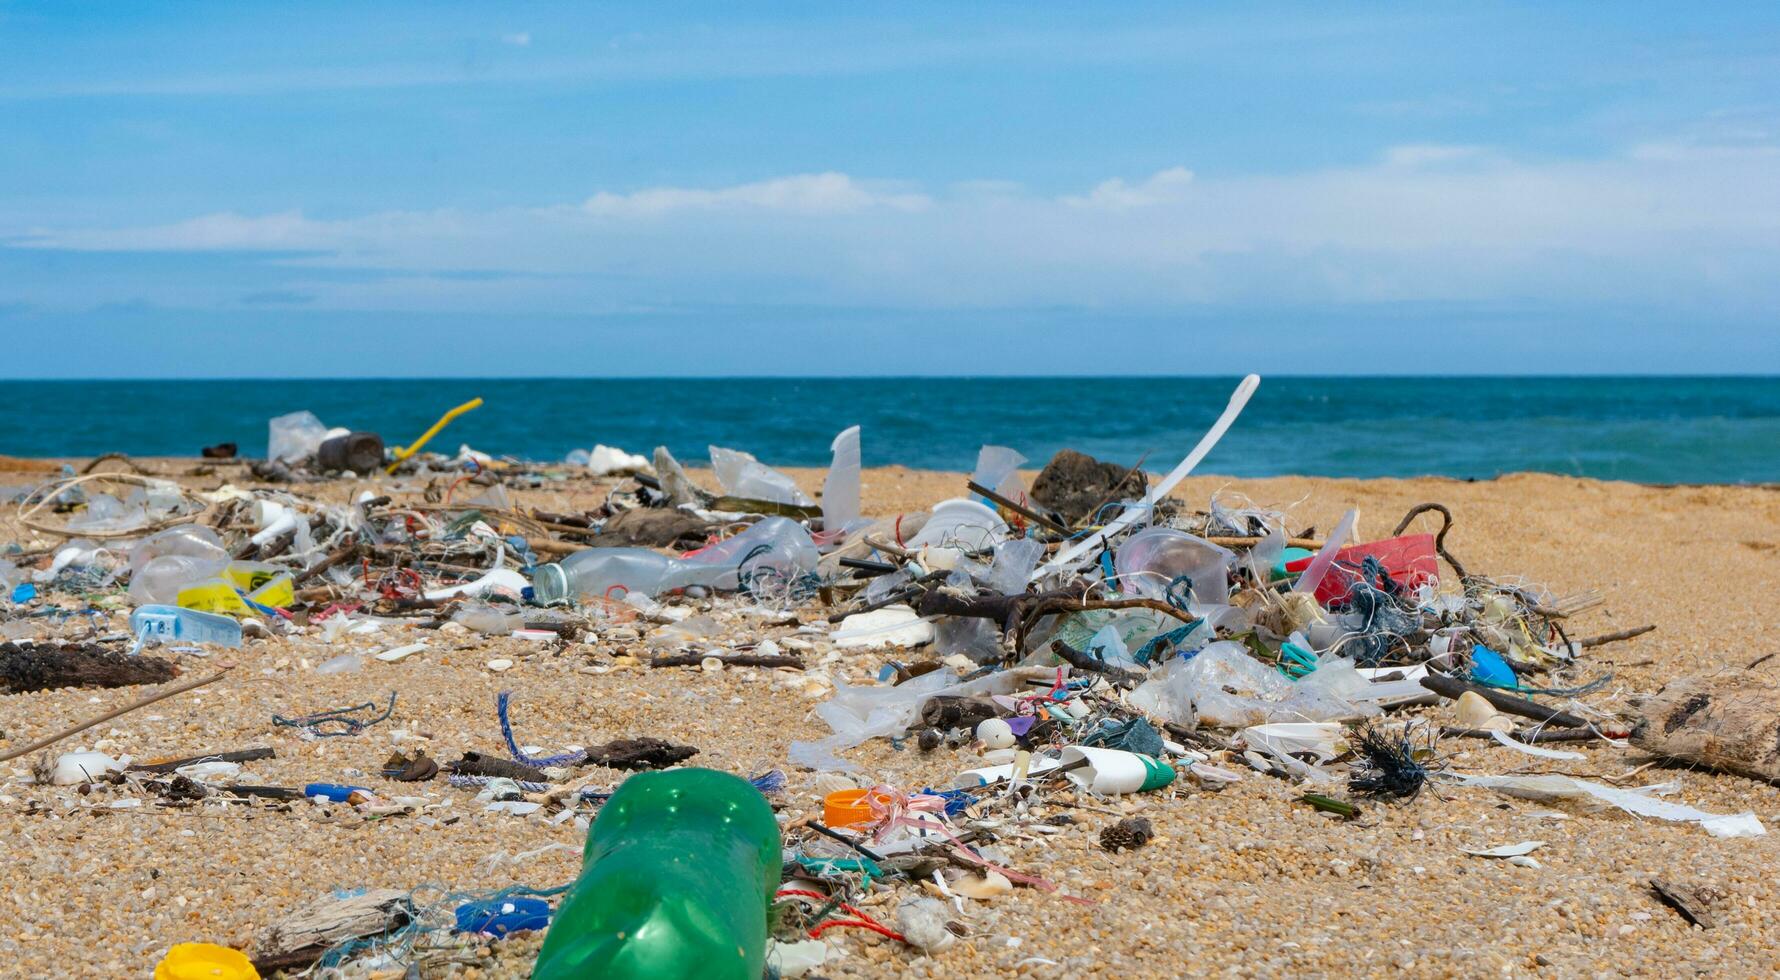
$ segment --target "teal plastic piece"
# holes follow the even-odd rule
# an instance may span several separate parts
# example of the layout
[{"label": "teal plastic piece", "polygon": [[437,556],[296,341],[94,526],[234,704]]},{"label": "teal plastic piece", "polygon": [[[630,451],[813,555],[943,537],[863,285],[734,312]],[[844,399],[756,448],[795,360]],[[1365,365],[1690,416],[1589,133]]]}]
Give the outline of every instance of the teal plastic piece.
[{"label": "teal plastic piece", "polygon": [[1276,581],[1292,577],[1294,573],[1287,571],[1287,565],[1308,558],[1314,557],[1315,552],[1305,549],[1293,547],[1284,548],[1281,559],[1271,568],[1271,578]]},{"label": "teal plastic piece", "polygon": [[1295,678],[1305,676],[1317,669],[1319,662],[1317,656],[1311,651],[1287,640],[1281,646],[1278,668],[1283,673]]}]

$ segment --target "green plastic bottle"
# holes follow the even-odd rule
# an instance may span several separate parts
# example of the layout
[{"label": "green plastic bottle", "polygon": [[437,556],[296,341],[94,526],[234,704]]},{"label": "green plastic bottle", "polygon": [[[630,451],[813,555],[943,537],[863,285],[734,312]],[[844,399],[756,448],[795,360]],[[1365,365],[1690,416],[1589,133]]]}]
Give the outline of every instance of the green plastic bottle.
[{"label": "green plastic bottle", "polygon": [[636,774],[625,781],[601,810],[587,838],[582,873],[552,922],[532,973],[534,980],[569,980],[573,978],[729,978],[759,980],[763,972],[767,938],[767,912],[778,883],[782,861],[779,827],[768,804],[757,788],[737,776],[709,769],[690,768]]}]

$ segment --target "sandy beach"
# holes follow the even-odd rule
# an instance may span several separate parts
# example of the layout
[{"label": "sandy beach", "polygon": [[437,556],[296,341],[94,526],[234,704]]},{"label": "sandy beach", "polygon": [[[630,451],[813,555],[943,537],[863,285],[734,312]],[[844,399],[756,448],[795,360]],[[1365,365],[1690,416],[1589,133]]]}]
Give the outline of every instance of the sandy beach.
[{"label": "sandy beach", "polygon": [[[1014,867],[1093,901],[1084,907],[1029,888],[967,907],[968,937],[931,958],[857,929],[828,934],[836,952],[818,972],[829,977],[1320,975],[1767,976],[1780,967],[1780,927],[1773,924],[1780,836],[1717,840],[1698,827],[1512,800],[1478,789],[1439,785],[1405,805],[1369,804],[1360,820],[1342,823],[1293,802],[1302,789],[1245,769],[1245,780],[1214,794],[1182,781],[1160,793],[1120,798],[1104,808],[1151,819],[1158,837],[1138,852],[1107,853],[1096,840],[1117,815],[1081,809],[1061,834],[1002,839]],[[814,774],[786,765],[788,743],[826,735],[811,698],[761,670],[652,669],[622,659],[649,624],[606,624],[591,641],[561,645],[394,627],[325,644],[316,629],[180,662],[187,677],[212,669],[225,653],[239,665],[226,679],[75,737],[50,752],[89,748],[142,759],[266,745],[277,757],[248,764],[252,783],[288,786],[327,781],[397,789],[377,773],[392,750],[421,746],[442,762],[470,750],[505,756],[493,703],[510,690],[520,742],[554,748],[649,734],[701,748],[693,763],[744,774],[787,768],[786,813],[815,813]],[[10,842],[0,972],[17,976],[145,976],[171,942],[204,941],[249,948],[272,920],[333,889],[554,887],[576,877],[582,835],[572,823],[485,812],[471,792],[432,782],[398,788],[445,806],[370,821],[347,806],[111,807],[124,791],[31,785],[29,758],[0,770],[0,830]],[[1575,618],[1573,636],[1656,623],[1655,633],[1592,650],[1580,675],[1614,675],[1587,703],[1612,711],[1684,674],[1780,651],[1780,492],[1725,486],[1657,487],[1515,474],[1492,481],[1189,478],[1173,495],[1197,509],[1221,492],[1289,511],[1293,526],[1330,527],[1348,507],[1360,509],[1360,540],[1386,535],[1411,505],[1438,500],[1458,518],[1446,544],[1473,572],[1542,584],[1558,595],[1599,588],[1606,601]],[[1447,738],[1439,747],[1453,771],[1618,776],[1650,760],[1636,750],[1581,744],[1582,761],[1535,760],[1487,742]],[[0,749],[22,744],[140,695],[127,687],[0,696]],[[1780,822],[1780,790],[1740,776],[1654,768],[1632,782],[1678,781],[1678,802]],[[945,784],[976,757],[947,749],[897,751],[881,738],[844,753],[868,780],[909,788]],[[963,492],[963,475],[891,468],[866,470],[862,496],[868,515],[915,510]],[[393,717],[353,737],[304,740],[271,719],[383,698],[399,692]],[[1653,876],[1715,888],[1714,930],[1695,928],[1655,900],[1646,882]],[[540,942],[534,935],[492,944],[455,976],[525,977]],[[598,506],[608,484],[583,478],[513,495],[519,505],[563,512]],[[314,666],[343,652],[374,653],[423,639],[429,649],[395,664],[369,659],[358,673],[317,675]],[[1534,869],[1465,855],[1464,850],[1542,839]],[[820,668],[854,682],[875,675],[886,654],[848,651]],[[6,461],[0,485],[48,478],[41,464]],[[336,502],[372,483],[287,486]],[[85,634],[79,620],[33,620],[39,638]],[[192,487],[252,483],[237,469],[182,479]],[[7,507],[0,515],[0,543],[34,544]],[[732,642],[787,636],[794,627],[763,619]],[[158,461],[156,470],[183,474],[195,461]],[[821,471],[792,471],[808,490],[820,485]],[[108,628],[122,630],[128,602],[116,603]],[[903,884],[869,908],[888,914]],[[502,857],[565,844],[515,864]],[[1450,720],[1446,705],[1423,712]]]}]

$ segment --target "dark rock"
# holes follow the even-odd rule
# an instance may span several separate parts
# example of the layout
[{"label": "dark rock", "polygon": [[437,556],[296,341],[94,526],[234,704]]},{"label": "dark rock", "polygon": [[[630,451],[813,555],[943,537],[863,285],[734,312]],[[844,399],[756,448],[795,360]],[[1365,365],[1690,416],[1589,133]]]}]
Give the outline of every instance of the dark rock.
[{"label": "dark rock", "polygon": [[999,706],[987,697],[965,697],[950,695],[941,695],[930,699],[922,707],[921,722],[926,727],[944,730],[963,729],[973,731],[982,721],[1001,716]]},{"label": "dark rock", "polygon": [[1097,460],[1074,450],[1064,449],[1055,454],[1035,480],[1030,495],[1032,500],[1074,522],[1089,516],[1092,510],[1110,500],[1139,499],[1147,492],[1147,477],[1141,472],[1131,472],[1131,467]]}]

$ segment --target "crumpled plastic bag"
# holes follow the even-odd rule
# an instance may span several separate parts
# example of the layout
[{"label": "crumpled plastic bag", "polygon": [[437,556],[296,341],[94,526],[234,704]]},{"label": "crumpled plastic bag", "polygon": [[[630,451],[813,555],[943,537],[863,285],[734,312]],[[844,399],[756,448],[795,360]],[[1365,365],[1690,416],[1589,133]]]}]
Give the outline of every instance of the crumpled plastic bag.
[{"label": "crumpled plastic bag", "polygon": [[327,436],[329,429],[311,411],[298,411],[270,419],[267,458],[271,460],[292,463],[314,454]]},{"label": "crumpled plastic bag", "polygon": [[970,696],[1010,693],[1025,686],[1025,675],[1017,670],[1004,671],[961,684],[956,673],[948,669],[934,670],[896,686],[858,686],[836,681],[834,697],[815,708],[817,714],[834,732],[818,742],[793,741],[786,756],[791,763],[820,771],[857,771],[857,767],[833,754],[839,750],[860,745],[872,738],[902,735],[920,719],[921,708],[932,698],[942,695]]},{"label": "crumpled plastic bag", "polygon": [[1126,699],[1140,709],[1172,723],[1190,726],[1200,722],[1217,727],[1242,727],[1288,721],[1336,721],[1375,716],[1381,712],[1369,699],[1369,682],[1346,660],[1328,659],[1302,680],[1295,681],[1250,656],[1243,644],[1228,640],[1211,643],[1194,657],[1173,660],[1159,668]]}]

